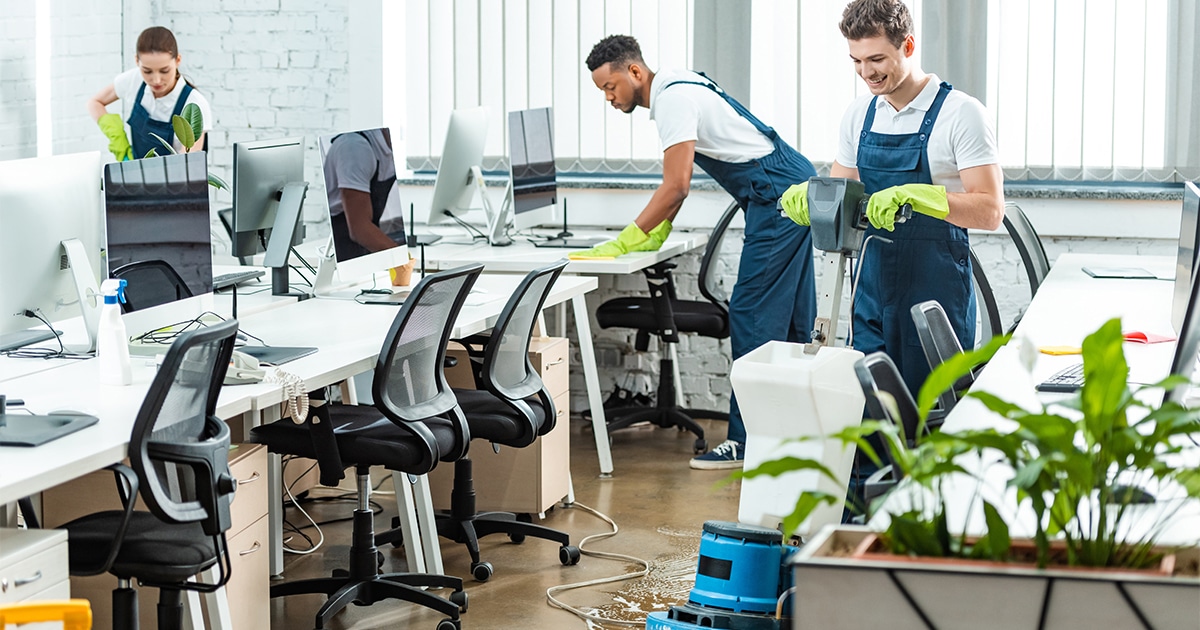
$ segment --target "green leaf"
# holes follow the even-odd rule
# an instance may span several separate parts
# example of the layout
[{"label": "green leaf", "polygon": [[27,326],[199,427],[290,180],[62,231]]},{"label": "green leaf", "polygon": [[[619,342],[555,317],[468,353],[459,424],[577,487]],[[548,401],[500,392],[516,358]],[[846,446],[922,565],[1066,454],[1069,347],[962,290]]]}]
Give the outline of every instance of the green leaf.
[{"label": "green leaf", "polygon": [[[186,105],[181,113],[181,117],[187,122],[190,127],[192,133],[193,143],[203,135],[204,124],[201,109],[194,103],[190,103]],[[185,145],[190,149],[192,145]]]},{"label": "green leaf", "polygon": [[[149,131],[149,135],[155,138],[168,150],[168,154],[175,154],[177,153],[172,145],[160,136]],[[147,155],[149,156],[149,152]]]},{"label": "green leaf", "polygon": [[228,184],[221,178],[215,174],[210,171],[208,174],[208,181],[209,185],[219,189],[229,189]]},{"label": "green leaf", "polygon": [[157,157],[157,154],[154,148],[151,148],[143,157],[143,159],[148,158]]},{"label": "green leaf", "polygon": [[930,557],[944,557],[947,550],[942,547],[932,525],[918,514],[912,512],[902,515],[894,515],[888,529],[889,539],[893,546],[892,551],[896,553]]},{"label": "green leaf", "polygon": [[795,508],[792,513],[785,518],[782,524],[784,537],[790,537],[795,531],[820,504],[834,505],[839,498],[824,492],[815,491],[802,493],[798,499]]},{"label": "green leaf", "polygon": [[960,378],[970,373],[975,368],[990,360],[995,354],[1011,337],[1005,335],[992,338],[984,347],[974,350],[966,351],[951,357],[941,364],[934,368],[921,387],[917,397],[919,415],[923,422],[928,419],[929,413],[936,405],[941,394],[952,388]]},{"label": "green leaf", "polygon": [[1008,525],[993,505],[985,500],[983,504],[983,509],[988,531],[987,537],[990,556],[992,560],[1002,561],[1007,558],[1011,546],[1011,542]]},{"label": "green leaf", "polygon": [[1115,318],[1106,322],[1100,329],[1086,337],[1082,345],[1084,368],[1084,383],[1080,392],[1081,408],[1084,414],[1085,436],[1089,445],[1098,440],[1105,440],[1114,427],[1124,423],[1124,402],[1128,397],[1128,366],[1123,353],[1123,338],[1120,320]]},{"label": "green leaf", "polygon": [[172,126],[176,137],[187,152],[195,143],[197,137],[193,132],[191,125],[181,116],[172,116]]},{"label": "green leaf", "polygon": [[831,480],[838,482],[837,477],[825,466],[819,461],[790,456],[767,461],[748,471],[736,471],[730,475],[734,479],[750,479],[762,476],[775,477],[791,472],[806,470],[815,470]]}]

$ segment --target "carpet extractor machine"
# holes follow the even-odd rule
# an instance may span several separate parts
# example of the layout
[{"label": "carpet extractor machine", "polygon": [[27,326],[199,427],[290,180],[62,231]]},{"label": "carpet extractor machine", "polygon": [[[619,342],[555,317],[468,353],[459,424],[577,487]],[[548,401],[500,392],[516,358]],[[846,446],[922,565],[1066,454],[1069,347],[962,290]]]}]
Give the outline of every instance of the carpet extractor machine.
[{"label": "carpet extractor machine", "polygon": [[[784,542],[780,528],[785,517],[791,514],[802,491],[820,490],[839,497],[845,497],[855,453],[836,440],[821,439],[861,422],[865,398],[853,368],[863,353],[835,345],[847,264],[863,250],[868,196],[861,181],[843,178],[815,177],[809,180],[807,195],[813,248],[823,252],[818,281],[818,311],[810,344],[771,341],[733,362],[731,380],[746,426],[745,470],[751,470],[763,462],[788,456],[818,460],[838,477],[837,484],[813,471],[797,471],[778,476],[742,480],[738,523],[711,521],[704,523],[695,585],[686,604],[647,616],[646,630],[713,628],[736,630],[777,630],[790,626],[787,602],[792,578],[788,560],[797,548]],[[842,519],[843,501],[818,507],[795,533],[803,539]],[[896,214],[897,223],[912,216],[907,204]]]}]

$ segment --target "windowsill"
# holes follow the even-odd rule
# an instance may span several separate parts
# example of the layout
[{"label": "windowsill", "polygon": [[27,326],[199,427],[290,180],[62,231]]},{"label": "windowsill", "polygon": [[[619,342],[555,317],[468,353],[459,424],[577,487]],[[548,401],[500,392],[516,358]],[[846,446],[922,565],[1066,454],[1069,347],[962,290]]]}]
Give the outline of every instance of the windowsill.
[{"label": "windowsill", "polygon": [[[1166,185],[1123,184],[1108,182],[1080,183],[1039,183],[1007,182],[1004,187],[1005,197],[1011,199],[1090,199],[1158,201],[1177,201],[1182,199],[1182,187]],[[558,176],[557,187],[568,189],[622,190],[655,190],[661,183],[661,178],[655,176],[566,174]],[[432,186],[436,178],[434,174],[417,173],[396,182],[403,186]],[[721,187],[712,178],[696,176],[691,179],[691,191],[720,191]],[[499,175],[484,175],[484,181],[490,187],[505,187],[508,179]]]}]

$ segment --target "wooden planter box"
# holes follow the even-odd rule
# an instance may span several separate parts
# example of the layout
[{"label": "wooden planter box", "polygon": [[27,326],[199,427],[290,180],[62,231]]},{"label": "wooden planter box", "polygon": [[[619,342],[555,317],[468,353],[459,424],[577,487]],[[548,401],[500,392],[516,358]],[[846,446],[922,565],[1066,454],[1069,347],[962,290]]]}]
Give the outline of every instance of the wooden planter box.
[{"label": "wooden planter box", "polygon": [[[894,560],[856,559],[849,556],[872,531],[863,527],[826,527],[801,549],[792,563],[796,588],[793,613],[793,629],[884,628],[891,630],[926,630],[930,628],[969,628],[977,630],[1139,628],[1194,630],[1200,627],[1200,578],[1184,578],[1101,571],[1030,568],[937,560],[930,562],[903,557]],[[1183,566],[1200,562],[1200,548],[1191,548],[1176,554],[1176,562]]]}]

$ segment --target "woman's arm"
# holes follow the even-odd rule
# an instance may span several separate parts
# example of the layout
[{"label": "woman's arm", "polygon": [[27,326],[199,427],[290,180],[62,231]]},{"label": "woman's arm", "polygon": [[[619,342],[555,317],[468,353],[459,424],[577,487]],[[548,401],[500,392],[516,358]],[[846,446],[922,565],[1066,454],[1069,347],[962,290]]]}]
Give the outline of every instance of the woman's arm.
[{"label": "woman's arm", "polygon": [[87,110],[93,121],[98,121],[100,117],[107,113],[106,106],[118,100],[114,84],[109,84],[86,102]]}]

